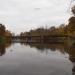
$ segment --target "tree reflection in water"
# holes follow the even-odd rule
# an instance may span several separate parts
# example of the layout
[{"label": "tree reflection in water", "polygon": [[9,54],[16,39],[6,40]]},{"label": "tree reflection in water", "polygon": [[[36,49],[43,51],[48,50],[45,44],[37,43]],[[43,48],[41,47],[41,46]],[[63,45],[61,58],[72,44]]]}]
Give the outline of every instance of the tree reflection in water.
[{"label": "tree reflection in water", "polygon": [[0,44],[0,56],[4,55],[6,52],[6,48],[10,47],[11,43],[4,43]]},{"label": "tree reflection in water", "polygon": [[69,60],[73,63],[73,67],[72,71],[73,75],[75,75],[75,47],[73,46],[69,48],[71,49],[68,50],[69,57]]},{"label": "tree reflection in water", "polygon": [[5,45],[1,44],[0,47],[0,56],[4,55],[6,51],[5,50]]},{"label": "tree reflection in water", "polygon": [[65,45],[63,44],[59,44],[51,43],[53,44],[48,43],[44,44],[45,43],[21,43],[21,45],[28,45],[32,48],[37,48],[38,51],[43,52],[47,51],[48,50],[54,51],[58,50],[62,53],[64,54],[66,51]]},{"label": "tree reflection in water", "polygon": [[[68,53],[69,57],[69,60],[73,63],[72,74],[73,75],[75,75],[75,45],[74,44],[70,46],[69,46],[66,44],[55,44],[51,43],[53,44],[47,43],[49,44],[45,43],[47,44],[39,43],[29,43],[30,48],[31,47],[33,47],[37,48],[38,51],[42,52],[46,52],[47,54],[47,50],[55,51],[58,50],[62,53],[64,53],[62,54]],[[26,45],[28,44],[26,43],[21,43],[22,46],[23,44]]]},{"label": "tree reflection in water", "polygon": [[[72,74],[73,75],[75,75],[75,45],[69,46],[68,47],[66,43],[66,45],[64,44],[55,44],[51,43],[53,44],[47,43],[49,44],[45,43],[47,44],[39,43],[28,43],[30,44],[26,43],[21,43],[21,45],[30,45],[28,46],[33,47],[37,48],[37,50],[41,52],[45,52],[48,53],[46,52],[50,50],[53,51],[59,50],[59,52],[61,52],[63,54],[68,53],[69,57],[69,60],[73,63]],[[5,44],[0,44],[0,56],[4,55],[6,52],[6,48],[10,47],[11,45],[11,43],[7,43]]]}]

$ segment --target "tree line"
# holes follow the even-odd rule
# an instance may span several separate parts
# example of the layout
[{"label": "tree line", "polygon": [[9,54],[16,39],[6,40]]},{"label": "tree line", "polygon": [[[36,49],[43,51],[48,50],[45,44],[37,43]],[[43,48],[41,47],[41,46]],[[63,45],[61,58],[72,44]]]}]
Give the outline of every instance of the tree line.
[{"label": "tree line", "polygon": [[[55,35],[62,36],[66,36],[64,35],[68,36],[72,36],[75,37],[75,6],[73,6],[71,10],[71,11],[73,15],[73,16],[69,18],[68,22],[70,23],[66,24],[68,25],[62,24],[58,27],[53,26],[49,28],[46,28],[42,27],[32,30],[31,30],[28,32],[22,32],[20,33],[20,37],[25,36],[57,36]],[[1,24],[0,25],[0,43],[3,39],[4,40],[10,41],[13,34],[8,30],[7,31],[5,25]]]},{"label": "tree line", "polygon": [[54,35],[63,36],[61,35],[65,36],[66,35],[71,36],[75,36],[75,6],[73,6],[71,10],[71,11],[73,15],[74,16],[70,17],[69,21],[68,19],[69,23],[67,25],[63,24],[62,24],[58,27],[53,26],[49,28],[45,28],[43,27],[32,30],[31,30],[28,32],[21,32],[20,36],[50,36]]},{"label": "tree line", "polygon": [[[10,31],[6,30],[6,29],[5,25],[1,24],[0,25],[0,43],[8,41],[10,41],[12,34]],[[8,37],[9,37],[9,38],[8,39]]]}]

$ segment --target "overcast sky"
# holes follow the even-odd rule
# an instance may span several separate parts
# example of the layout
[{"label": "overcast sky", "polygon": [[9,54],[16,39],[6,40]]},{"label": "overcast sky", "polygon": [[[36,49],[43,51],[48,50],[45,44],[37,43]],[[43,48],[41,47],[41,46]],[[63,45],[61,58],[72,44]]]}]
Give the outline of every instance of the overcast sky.
[{"label": "overcast sky", "polygon": [[43,26],[45,27],[48,26],[46,27],[55,26],[53,25],[57,26],[63,23],[66,23],[68,19],[70,14],[69,15],[69,10],[70,0],[0,0],[0,23],[4,24],[7,28],[9,30],[13,32],[18,33],[25,31],[29,31],[28,30]]}]

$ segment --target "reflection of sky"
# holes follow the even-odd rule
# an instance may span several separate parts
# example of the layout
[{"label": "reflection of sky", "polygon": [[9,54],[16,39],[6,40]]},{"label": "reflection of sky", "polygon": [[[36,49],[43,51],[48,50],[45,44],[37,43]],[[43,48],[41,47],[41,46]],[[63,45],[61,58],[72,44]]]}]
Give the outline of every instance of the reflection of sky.
[{"label": "reflection of sky", "polygon": [[[31,48],[30,46],[22,45],[21,46],[18,42],[17,44],[13,44],[8,48],[6,50],[6,54],[4,56],[0,57],[0,71],[1,75],[9,75],[7,74],[12,75],[16,75],[14,74],[19,75],[72,75],[72,63],[68,60],[70,59],[64,57],[67,56],[67,54],[65,54],[65,55],[59,52],[59,50],[55,51],[54,52],[49,50],[50,51],[46,54],[47,53],[42,53],[35,48]],[[9,50],[13,50],[12,52]]]},{"label": "reflection of sky", "polygon": [[7,28],[12,31],[17,32],[25,31],[38,27],[45,25],[43,26],[47,25],[50,26],[54,25],[58,25],[66,22],[69,17],[68,8],[69,8],[70,0],[1,0],[0,5],[0,22],[6,25]]}]

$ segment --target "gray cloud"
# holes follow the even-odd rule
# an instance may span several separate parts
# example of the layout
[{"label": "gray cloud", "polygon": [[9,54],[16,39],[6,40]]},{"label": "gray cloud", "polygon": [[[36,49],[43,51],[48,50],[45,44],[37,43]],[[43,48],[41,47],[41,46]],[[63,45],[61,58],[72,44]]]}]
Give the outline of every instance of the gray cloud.
[{"label": "gray cloud", "polygon": [[69,5],[69,0],[58,0],[60,1],[56,0],[1,0],[0,5],[0,22],[6,25],[7,29],[11,30],[12,31],[18,33],[22,31],[27,31],[33,28],[37,28],[38,27],[47,25],[49,27],[53,25],[54,25],[58,26],[59,24],[64,23],[68,20],[69,16],[69,13],[67,12]]}]

